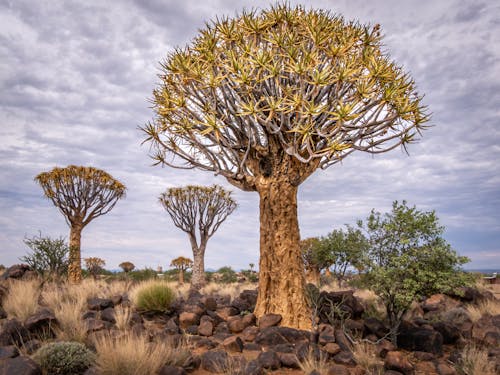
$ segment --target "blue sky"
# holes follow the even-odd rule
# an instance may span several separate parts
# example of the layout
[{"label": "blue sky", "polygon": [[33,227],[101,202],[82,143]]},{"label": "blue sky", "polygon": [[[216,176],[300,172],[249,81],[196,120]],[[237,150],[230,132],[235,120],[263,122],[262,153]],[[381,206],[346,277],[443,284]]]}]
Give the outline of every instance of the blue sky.
[{"label": "blue sky", "polygon": [[[83,230],[82,257],[98,256],[106,260],[108,268],[116,268],[120,262],[128,260],[140,267],[165,267],[177,256],[191,256],[188,237],[172,223],[156,198],[168,187],[190,184],[220,184],[234,191],[239,206],[208,243],[205,266],[214,269],[228,264],[236,268],[247,268],[249,263],[258,264],[258,194],[239,191],[220,178],[203,171],[182,171],[151,166],[147,146],[141,146],[143,136],[137,128],[152,118],[149,98],[158,81],[159,63],[173,47],[186,45],[206,22],[218,15],[234,15],[245,7],[268,7],[269,1],[139,1],[55,1],[45,2],[0,0],[0,196],[0,264],[11,265],[27,252],[22,238],[38,234],[68,237],[69,231],[62,215],[44,196],[32,179],[39,172],[70,164],[91,165],[105,170],[128,186],[127,197],[108,214],[97,219]],[[382,212],[388,211],[393,200],[404,200],[422,210],[435,210],[446,230],[445,237],[459,253],[472,259],[470,268],[500,268],[500,20],[500,4],[495,1],[458,1],[341,0],[337,1],[308,1],[307,6],[326,8],[363,23],[381,24],[386,48],[392,58],[410,72],[432,113],[432,128],[424,133],[420,142],[409,147],[410,157],[399,149],[376,157],[353,153],[342,163],[317,172],[302,185],[299,192],[299,217],[302,237],[324,235],[333,229],[366,217],[372,208]]]}]

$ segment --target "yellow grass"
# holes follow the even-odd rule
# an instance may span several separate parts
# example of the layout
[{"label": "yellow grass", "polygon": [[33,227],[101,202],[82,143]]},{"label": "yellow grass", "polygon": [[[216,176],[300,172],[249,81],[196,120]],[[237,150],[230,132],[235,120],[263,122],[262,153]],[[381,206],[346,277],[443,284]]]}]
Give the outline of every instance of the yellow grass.
[{"label": "yellow grass", "polygon": [[500,300],[495,299],[493,300],[487,300],[480,303],[478,305],[470,304],[467,306],[467,310],[472,321],[475,322],[479,320],[482,316],[487,315],[496,315],[500,314]]},{"label": "yellow grass", "polygon": [[493,362],[489,360],[487,350],[478,347],[474,345],[468,345],[463,349],[462,353],[462,357],[460,362],[457,366],[459,373],[466,375],[495,375],[495,366]]},{"label": "yellow grass", "polygon": [[117,328],[121,330],[125,330],[129,327],[131,316],[131,309],[128,307],[118,306],[114,308],[116,324]]},{"label": "yellow grass", "polygon": [[357,364],[363,368],[367,373],[372,374],[383,374],[383,363],[376,353],[376,349],[374,344],[369,343],[365,342],[358,342],[353,345],[353,355],[355,360]]},{"label": "yellow grass", "polygon": [[22,321],[26,320],[29,316],[34,314],[38,308],[38,302],[40,294],[40,285],[38,280],[34,279],[35,280],[10,280],[8,284],[8,292],[3,301],[3,307],[7,314],[11,318],[16,318]]},{"label": "yellow grass", "polygon": [[189,353],[183,346],[175,347],[167,342],[151,342],[144,336],[135,335],[130,333],[126,333],[121,336],[116,338],[109,336],[101,336],[95,340],[95,346],[97,353],[96,365],[100,375],[131,375],[154,374],[163,366],[168,364],[173,365],[182,365],[188,357]]},{"label": "yellow grass", "polygon": [[206,295],[212,295],[217,294],[223,296],[230,296],[231,300],[239,296],[240,293],[244,290],[253,290],[257,288],[257,283],[232,283],[224,284],[211,282],[201,289],[201,294]]},{"label": "yellow grass", "polygon": [[309,374],[315,370],[321,374],[327,374],[330,366],[327,361],[327,356],[320,355],[318,359],[311,349],[306,356],[302,360],[298,362],[300,368],[305,374]]}]

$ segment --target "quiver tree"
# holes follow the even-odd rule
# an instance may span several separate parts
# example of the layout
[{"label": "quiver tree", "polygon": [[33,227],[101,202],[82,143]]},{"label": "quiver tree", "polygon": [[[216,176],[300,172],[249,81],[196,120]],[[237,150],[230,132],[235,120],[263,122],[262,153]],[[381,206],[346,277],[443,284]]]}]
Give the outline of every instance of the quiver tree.
[{"label": "quiver tree", "polygon": [[61,212],[70,228],[70,239],[69,243],[70,249],[68,275],[70,282],[77,283],[81,281],[81,233],[84,227],[94,219],[109,212],[120,198],[124,197],[126,188],[123,184],[104,171],[91,167],[87,167],[70,165],[64,168],[55,168],[48,172],[41,173],[35,177],[35,181],[39,183],[44,191],[45,195]]},{"label": "quiver tree", "polygon": [[159,201],[169,214],[176,226],[188,234],[193,254],[193,261],[191,283],[191,288],[196,289],[200,289],[205,283],[204,257],[207,243],[227,217],[233,212],[237,205],[231,196],[231,192],[225,190],[220,186],[214,185],[209,187],[197,186],[188,186],[180,188],[170,188],[159,196]]},{"label": "quiver tree", "polygon": [[98,257],[90,257],[84,259],[86,268],[90,275],[92,275],[94,279],[96,279],[98,274],[103,271],[103,267],[105,266],[105,261],[102,259]]},{"label": "quiver tree", "polygon": [[119,267],[127,274],[135,269],[135,265],[132,262],[126,261],[121,263],[120,262]]},{"label": "quiver tree", "polygon": [[219,18],[205,27],[191,43],[172,52],[162,64],[161,81],[154,93],[155,118],[143,128],[155,163],[180,168],[198,168],[224,176],[231,184],[247,191],[257,191],[260,197],[260,265],[259,292],[255,313],[258,318],[266,313],[282,314],[282,325],[308,329],[310,322],[304,290],[304,278],[299,243],[300,238],[297,214],[297,189],[318,167],[323,169],[338,162],[356,150],[376,154],[410,144],[427,119],[413,80],[382,51],[379,24],[373,27],[351,22],[323,10],[309,10],[284,4],[260,11],[244,12],[235,18]]},{"label": "quiver tree", "polygon": [[192,268],[193,266],[193,262],[191,259],[180,256],[180,257],[176,258],[172,260],[170,266],[173,267],[178,270],[179,274],[179,284],[183,284],[184,282],[184,272],[188,269]]}]

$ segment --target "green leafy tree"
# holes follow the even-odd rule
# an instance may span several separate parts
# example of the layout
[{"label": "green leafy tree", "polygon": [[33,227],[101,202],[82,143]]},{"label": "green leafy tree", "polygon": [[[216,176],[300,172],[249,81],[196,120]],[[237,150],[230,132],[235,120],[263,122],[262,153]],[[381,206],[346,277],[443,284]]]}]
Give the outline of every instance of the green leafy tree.
[{"label": "green leafy tree", "polygon": [[219,18],[206,26],[190,44],[171,53],[162,64],[161,81],[153,93],[155,119],[143,127],[146,142],[150,143],[152,156],[157,164],[186,169],[197,168],[225,177],[230,183],[246,191],[256,191],[260,198],[260,241],[259,292],[255,312],[257,318],[267,313],[282,314],[282,325],[306,329],[310,327],[310,315],[304,290],[305,280],[299,244],[300,238],[297,214],[297,194],[299,185],[319,168],[324,169],[339,162],[354,151],[378,154],[412,143],[428,118],[412,78],[383,51],[379,24],[372,27],[348,21],[327,11],[280,4],[260,11],[246,11],[234,18]]},{"label": "green leafy tree", "polygon": [[321,240],[317,237],[312,237],[301,240],[299,243],[305,270],[305,274],[306,282],[316,284],[314,285],[319,285],[321,272],[323,269],[328,268],[331,262],[330,258],[325,253],[325,247],[321,245]]},{"label": "green leafy tree", "polygon": [[356,229],[350,226],[346,226],[346,230],[339,229],[334,230],[325,237],[321,238],[319,246],[320,247],[319,254],[322,254],[325,264],[327,264],[331,272],[337,280],[339,287],[341,287],[343,281],[347,270],[349,266],[360,269],[365,262],[369,246],[367,239],[360,229]]},{"label": "green leafy tree", "polygon": [[236,209],[237,205],[230,192],[217,185],[207,187],[190,185],[182,188],[171,188],[161,194],[159,201],[168,213],[177,227],[188,234],[193,254],[193,259],[191,283],[191,288],[198,290],[206,283],[204,267],[204,258],[208,240],[212,237],[220,226],[232,212]]},{"label": "green leafy tree", "polygon": [[60,211],[64,216],[67,223],[70,227],[69,250],[69,264],[68,271],[69,281],[73,283],[79,283],[82,277],[81,266],[81,233],[84,227],[96,218],[109,212],[115,205],[117,201],[125,196],[125,186],[106,172],[92,167],[87,167],[70,165],[64,168],[54,168],[50,171],[41,173],[35,177],[35,181],[42,187],[45,195]]},{"label": "green leafy tree", "polygon": [[105,267],[105,261],[102,259],[98,257],[90,257],[84,259],[87,271],[92,275],[94,279],[96,279],[98,274],[100,274],[103,270],[104,265]]},{"label": "green leafy tree", "polygon": [[372,211],[365,224],[359,222],[360,226],[366,230],[370,244],[370,264],[366,273],[362,274],[361,284],[369,289],[373,290],[382,300],[385,305],[391,330],[391,340],[397,344],[397,333],[404,314],[408,311],[412,302],[417,299],[437,293],[455,292],[458,287],[466,285],[473,280],[470,275],[462,271],[459,267],[469,261],[468,257],[459,256],[451,247],[442,236],[445,228],[440,225],[434,211],[426,212],[418,210],[414,207],[408,207],[405,201],[401,203],[394,201],[392,211],[383,215],[378,212]]},{"label": "green leafy tree", "polygon": [[38,234],[40,235],[29,238],[25,238],[23,242],[31,249],[31,252],[20,258],[21,261],[27,264],[42,277],[52,277],[59,278],[66,274],[68,267],[69,261],[68,257],[69,253],[69,248],[63,237],[57,239],[53,239],[49,237],[42,237],[41,233]]}]

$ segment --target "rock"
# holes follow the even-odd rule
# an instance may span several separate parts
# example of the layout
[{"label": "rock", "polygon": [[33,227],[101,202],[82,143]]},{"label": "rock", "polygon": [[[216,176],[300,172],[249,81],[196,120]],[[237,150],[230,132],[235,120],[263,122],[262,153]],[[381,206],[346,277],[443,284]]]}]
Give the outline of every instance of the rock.
[{"label": "rock", "polygon": [[[497,336],[500,335],[500,315],[494,316],[484,315],[478,320],[473,324],[472,333],[472,338],[478,342],[482,344],[486,344],[489,342],[495,343],[497,340]],[[488,336],[487,340],[484,339]]]},{"label": "rock", "polygon": [[340,352],[333,356],[333,358],[334,362],[338,364],[352,366],[356,365],[353,355],[350,351],[340,351]]},{"label": "rock", "polygon": [[341,351],[341,349],[339,345],[335,343],[327,343],[327,344],[323,346],[322,350],[331,355],[332,356],[336,355],[337,354]]},{"label": "rock", "polygon": [[227,353],[223,351],[208,351],[203,353],[201,357],[201,367],[205,370],[209,372],[215,373],[219,372],[224,369],[227,363],[229,357]]},{"label": "rock", "polygon": [[198,326],[196,325],[191,325],[184,329],[184,332],[189,335],[198,335]]},{"label": "rock", "polygon": [[246,368],[245,366],[244,374],[247,375],[263,375],[264,373],[262,367],[258,361],[257,360],[253,360],[249,362],[248,362]]},{"label": "rock", "polygon": [[443,339],[443,344],[454,344],[460,337],[460,330],[455,326],[451,323],[440,321],[442,322],[436,322],[432,324],[433,329],[440,333],[442,335]]},{"label": "rock", "polygon": [[[200,324],[198,327],[198,334],[204,336],[210,336],[213,334],[213,330],[214,328],[212,320],[206,315],[204,315],[201,319]],[[206,319],[205,317],[209,318],[210,319]]]},{"label": "rock", "polygon": [[254,325],[256,321],[256,318],[254,314],[252,313],[248,313],[243,316],[242,320],[245,325],[245,328],[249,326]]},{"label": "rock", "polygon": [[29,332],[19,321],[15,319],[11,319],[4,322],[0,330],[0,346],[4,346],[13,345],[21,346],[25,342],[29,340]]},{"label": "rock", "polygon": [[499,347],[500,343],[500,335],[498,332],[494,332],[490,331],[486,333],[482,341],[483,344],[490,347]]},{"label": "rock", "polygon": [[276,352],[272,351],[268,351],[264,352],[261,352],[257,358],[257,360],[261,366],[262,368],[270,370],[275,370],[281,367],[281,362]]},{"label": "rock", "polygon": [[405,375],[410,375],[414,374],[414,368],[413,366],[402,352],[396,351],[391,351],[386,354],[384,364],[384,368],[391,370],[399,371]]},{"label": "rock", "polygon": [[110,307],[108,307],[101,311],[100,318],[105,321],[115,324],[116,322],[115,316],[115,312],[114,308]]},{"label": "rock", "polygon": [[277,352],[278,357],[280,360],[281,364],[283,367],[294,368],[299,368],[299,362],[297,356],[293,353],[287,353]]},{"label": "rock", "polygon": [[209,350],[212,349],[216,348],[218,346],[217,343],[216,343],[211,340],[207,338],[203,338],[195,342],[195,347],[198,348],[204,348]]},{"label": "rock", "polygon": [[16,346],[12,345],[8,345],[10,346],[0,347],[0,360],[17,357],[19,354],[19,352]]},{"label": "rock", "polygon": [[229,317],[238,315],[239,314],[238,310],[233,307],[222,307],[224,308],[220,308],[216,311],[222,320],[227,321]]},{"label": "rock", "polygon": [[420,361],[431,361],[435,359],[435,355],[431,353],[418,351],[414,351],[413,354],[414,358]]},{"label": "rock", "polygon": [[326,344],[335,342],[335,331],[333,327],[329,324],[320,324],[318,328],[319,335],[318,336],[318,342],[321,346]]},{"label": "rock", "polygon": [[280,314],[266,314],[262,316],[261,316],[258,321],[258,326],[261,330],[272,326],[278,326],[282,319],[282,317]]},{"label": "rock", "polygon": [[458,289],[456,294],[452,295],[451,296],[465,302],[470,302],[476,304],[485,300],[494,299],[494,295],[489,291],[485,290],[480,292],[478,289],[471,287],[463,287]]},{"label": "rock", "polygon": [[457,372],[454,367],[450,366],[449,364],[442,360],[438,360],[438,361],[435,365],[436,368],[439,375],[455,375],[458,373]]},{"label": "rock", "polygon": [[419,361],[414,364],[414,369],[416,374],[429,375],[439,375],[433,362],[427,361]]},{"label": "rock", "polygon": [[424,351],[436,354],[442,354],[443,337],[439,332],[415,326],[410,324],[405,323],[401,325],[398,337],[398,346],[411,351]]},{"label": "rock", "polygon": [[171,366],[165,365],[167,366],[164,366],[159,370],[157,374],[160,375],[185,375],[188,373],[181,367]]},{"label": "rock", "polygon": [[[4,307],[0,306],[0,319],[5,319],[7,318],[7,314],[3,308]],[[1,303],[1,297],[0,299],[0,305]]]},{"label": "rock", "polygon": [[246,327],[242,317],[240,316],[232,316],[228,318],[227,323],[229,330],[233,333],[239,333],[243,331]]},{"label": "rock", "polygon": [[6,359],[0,362],[0,375],[42,375],[42,372],[38,364],[28,357],[22,356],[18,356],[18,357]]},{"label": "rock", "polygon": [[333,364],[335,365],[330,366],[328,370],[327,375],[350,375],[350,371],[344,366],[337,364]]},{"label": "rock", "polygon": [[297,343],[303,341],[308,341],[309,337],[309,332],[295,329],[287,327],[280,327],[272,326],[264,329],[260,331],[255,339],[256,343],[261,345],[268,346],[290,343]]},{"label": "rock", "polygon": [[86,312],[82,314],[82,319],[84,320],[92,318],[93,319],[97,319],[98,317],[98,312],[93,310],[87,310]]},{"label": "rock", "polygon": [[188,304],[184,305],[183,310],[183,312],[192,313],[198,316],[201,316],[205,314],[206,313],[206,309],[204,305],[200,302],[193,304]]},{"label": "rock", "polygon": [[243,290],[240,294],[238,298],[245,301],[248,305],[248,307],[247,311],[253,312],[256,304],[258,294],[258,290]]},{"label": "rock", "polygon": [[383,339],[376,344],[376,348],[375,349],[377,356],[381,358],[385,358],[386,354],[390,351],[394,351],[396,350],[396,346],[391,342],[389,340]]},{"label": "rock", "polygon": [[250,327],[246,327],[242,332],[240,337],[245,341],[248,342],[253,342],[255,339],[259,331],[259,330],[257,327],[253,326],[248,326]]},{"label": "rock", "polygon": [[175,318],[172,318],[168,320],[165,326],[165,332],[170,335],[172,335],[179,334],[180,332],[179,326],[177,324],[175,320]]},{"label": "rock", "polygon": [[231,306],[235,308],[241,312],[250,311],[251,306],[249,302],[241,298],[237,297],[232,301]]},{"label": "rock", "polygon": [[389,331],[386,327],[379,319],[373,317],[369,317],[364,320],[364,325],[367,331],[372,333],[376,335],[379,339],[385,336],[388,332]]},{"label": "rock", "polygon": [[26,272],[31,270],[31,269],[28,265],[24,264],[16,264],[6,269],[2,276],[1,275],[0,279],[5,280],[9,278],[19,279],[23,277]]},{"label": "rock", "polygon": [[200,321],[200,316],[194,313],[190,312],[182,312],[179,316],[179,324],[180,328],[185,329],[190,326],[194,325],[198,325]]},{"label": "rock", "polygon": [[353,333],[354,335],[362,337],[364,333],[364,321],[360,320],[346,319],[344,323],[345,328],[349,331]]},{"label": "rock", "polygon": [[98,319],[88,319],[85,321],[87,333],[94,332],[106,329],[110,329],[113,325],[109,322]]},{"label": "rock", "polygon": [[204,297],[206,298],[202,299],[202,303],[203,303],[207,311],[216,311],[217,309],[217,302],[215,298],[211,297]]},{"label": "rock", "polygon": [[56,318],[53,312],[48,308],[41,308],[34,314],[26,319],[24,323],[25,328],[33,334],[42,334],[46,335],[52,333],[52,328],[57,322]]},{"label": "rock", "polygon": [[296,345],[294,344],[278,344],[272,348],[272,350],[278,353],[280,352],[285,353],[294,353],[296,349]]},{"label": "rock", "polygon": [[112,307],[114,306],[112,301],[111,299],[103,298],[89,298],[87,301],[87,307],[89,310],[93,310],[98,311],[103,310],[107,308]]},{"label": "rock", "polygon": [[436,294],[431,296],[421,303],[422,310],[426,313],[432,311],[447,311],[460,305],[460,302],[450,297],[443,294]]},{"label": "rock", "polygon": [[243,348],[243,341],[237,336],[231,336],[227,338],[222,342],[222,345],[226,351],[235,352],[242,352]]},{"label": "rock", "polygon": [[351,345],[345,334],[342,330],[335,330],[335,341],[340,347],[343,351],[351,351]]},{"label": "rock", "polygon": [[215,329],[214,334],[230,334],[230,331],[227,323],[225,322],[221,322],[223,323],[218,324]]},{"label": "rock", "polygon": [[345,313],[346,317],[353,319],[360,318],[364,312],[364,308],[360,301],[353,295],[354,291],[349,289],[348,291],[330,292],[326,292],[324,291],[320,293],[320,298],[324,301],[319,310],[319,315],[321,323],[333,323],[330,321],[334,314],[332,310],[332,304],[338,306],[339,309]]},{"label": "rock", "polygon": [[251,342],[244,344],[244,350],[247,351],[262,351],[262,347],[258,344]]}]

